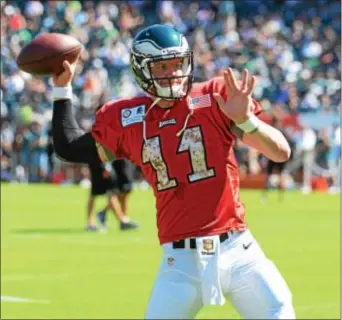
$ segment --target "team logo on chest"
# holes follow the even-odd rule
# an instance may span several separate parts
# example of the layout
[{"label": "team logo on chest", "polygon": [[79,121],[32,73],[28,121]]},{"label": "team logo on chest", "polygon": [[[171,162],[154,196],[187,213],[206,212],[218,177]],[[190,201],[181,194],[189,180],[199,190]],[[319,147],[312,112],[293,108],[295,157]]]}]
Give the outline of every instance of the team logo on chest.
[{"label": "team logo on chest", "polygon": [[170,119],[164,121],[160,121],[158,124],[158,127],[161,128],[165,127],[163,126],[171,125],[175,125],[176,123],[176,119],[174,118]]}]

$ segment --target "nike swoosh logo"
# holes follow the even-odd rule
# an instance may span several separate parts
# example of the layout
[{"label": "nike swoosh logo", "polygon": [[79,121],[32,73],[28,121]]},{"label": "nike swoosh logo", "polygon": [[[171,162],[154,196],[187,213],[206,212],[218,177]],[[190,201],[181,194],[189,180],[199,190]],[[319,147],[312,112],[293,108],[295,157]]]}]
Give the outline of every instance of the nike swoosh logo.
[{"label": "nike swoosh logo", "polygon": [[247,245],[243,244],[243,247],[246,251],[253,243],[253,241],[248,244]]}]

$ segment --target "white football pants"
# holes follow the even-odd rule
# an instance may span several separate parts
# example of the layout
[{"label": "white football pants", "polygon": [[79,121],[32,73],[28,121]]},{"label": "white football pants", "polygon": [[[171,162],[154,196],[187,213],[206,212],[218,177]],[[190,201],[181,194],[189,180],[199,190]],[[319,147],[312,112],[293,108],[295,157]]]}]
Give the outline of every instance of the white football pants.
[{"label": "white football pants", "polygon": [[[285,281],[276,267],[265,255],[249,230],[234,233],[220,245],[219,268],[219,275],[222,292],[244,319],[295,319],[295,314],[292,303],[292,295]],[[160,267],[148,305],[145,317],[147,319],[193,319],[203,306],[202,292],[196,254],[196,249],[189,249],[189,240],[185,249],[173,249],[171,242],[162,246],[164,253]]]}]

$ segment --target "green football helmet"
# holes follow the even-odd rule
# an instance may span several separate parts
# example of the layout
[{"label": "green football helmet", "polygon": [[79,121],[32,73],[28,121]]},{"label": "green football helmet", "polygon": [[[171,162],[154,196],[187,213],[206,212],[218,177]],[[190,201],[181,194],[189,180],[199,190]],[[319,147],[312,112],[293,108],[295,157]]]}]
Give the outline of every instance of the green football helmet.
[{"label": "green football helmet", "polygon": [[[189,48],[188,42],[182,34],[172,27],[167,25],[156,24],[144,29],[137,34],[133,41],[130,58],[131,67],[136,80],[141,89],[153,96],[169,100],[176,100],[187,96],[192,84],[193,78],[193,53]],[[167,61],[175,58],[182,58],[182,75],[163,78],[158,78],[154,77],[151,71],[151,64],[160,61]],[[164,81],[168,80],[168,86],[161,86],[157,81]],[[181,79],[180,83],[172,85],[173,79]]]}]

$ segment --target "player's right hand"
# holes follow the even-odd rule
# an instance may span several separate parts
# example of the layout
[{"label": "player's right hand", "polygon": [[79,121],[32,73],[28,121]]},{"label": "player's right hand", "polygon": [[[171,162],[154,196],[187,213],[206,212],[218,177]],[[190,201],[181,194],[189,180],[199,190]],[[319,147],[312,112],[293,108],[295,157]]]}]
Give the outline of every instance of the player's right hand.
[{"label": "player's right hand", "polygon": [[67,61],[66,60],[63,62],[63,66],[64,70],[62,73],[55,75],[53,75],[53,83],[55,87],[66,87],[71,85],[72,80],[76,67],[77,63],[77,59],[74,63],[71,64]]}]

